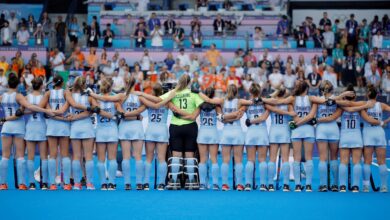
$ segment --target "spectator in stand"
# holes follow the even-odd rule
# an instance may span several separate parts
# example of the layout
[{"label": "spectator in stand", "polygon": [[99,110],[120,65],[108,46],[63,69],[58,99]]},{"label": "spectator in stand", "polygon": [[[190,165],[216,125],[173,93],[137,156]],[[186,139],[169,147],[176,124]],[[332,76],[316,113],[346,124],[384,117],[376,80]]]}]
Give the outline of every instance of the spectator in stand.
[{"label": "spectator in stand", "polygon": [[298,67],[297,70],[297,80],[301,80],[305,81],[306,79],[305,75],[305,71],[302,67]]},{"label": "spectator in stand", "polygon": [[295,82],[297,78],[290,64],[287,64],[286,67],[285,74],[283,75],[283,79],[284,85],[289,91],[293,91],[293,90],[295,86]]},{"label": "spectator in stand", "polygon": [[45,34],[42,29],[42,25],[39,23],[38,22],[37,27],[36,31],[33,34],[33,35],[35,39],[35,44],[36,46],[40,46],[44,45],[44,40]]},{"label": "spectator in stand", "polygon": [[191,28],[192,31],[194,29],[196,25],[199,26],[200,29],[202,24],[201,22],[197,16],[194,16],[192,21],[190,22]]},{"label": "spectator in stand", "polygon": [[334,32],[335,36],[336,43],[337,42],[338,42],[340,38],[340,21],[339,19],[335,19],[335,21],[333,25],[332,26],[332,31]]},{"label": "spectator in stand", "polygon": [[319,95],[319,87],[321,83],[322,79],[321,75],[318,72],[318,70],[316,66],[314,66],[312,67],[313,71],[310,73],[309,73],[307,78],[306,81],[309,86],[309,90],[308,94],[310,95],[314,95],[315,96]]},{"label": "spectator in stand", "polygon": [[381,30],[382,26],[381,21],[380,23],[378,15],[375,15],[373,20],[370,24],[371,35],[375,35],[377,32]]},{"label": "spectator in stand", "polygon": [[10,14],[10,18],[8,20],[9,27],[12,35],[14,37],[16,37],[16,32],[17,34],[19,24],[19,20],[16,18],[16,14],[15,11],[11,11]]},{"label": "spectator in stand", "polygon": [[56,23],[55,24],[56,37],[57,47],[61,52],[64,52],[65,48],[66,29],[67,28],[65,22],[63,22],[62,17],[63,16],[58,16],[58,19]]},{"label": "spectator in stand", "polygon": [[9,68],[9,65],[7,61],[6,62],[6,58],[5,56],[1,56],[0,59],[0,70],[4,70],[2,71],[7,72]]},{"label": "spectator in stand", "polygon": [[331,82],[332,85],[335,90],[338,86],[337,75],[334,70],[333,66],[329,65],[330,66],[327,66],[325,71],[323,72],[322,79],[323,81],[327,80],[327,81]]},{"label": "spectator in stand", "polygon": [[267,77],[269,73],[271,73],[272,68],[272,64],[270,60],[269,61],[267,56],[263,54],[262,58],[259,62],[258,65],[262,70],[266,71],[266,73]]},{"label": "spectator in stand", "polygon": [[78,24],[77,19],[74,15],[71,19],[71,21],[68,28],[68,34],[69,40],[71,43],[71,49],[75,48],[76,47],[78,43],[78,39],[80,34],[80,26]]},{"label": "spectator in stand", "polygon": [[348,50],[346,58],[344,62],[343,67],[342,82],[344,86],[351,84],[355,86],[357,85],[356,81],[355,72],[356,67],[355,66],[355,58],[353,52],[353,50]]},{"label": "spectator in stand", "polygon": [[138,48],[144,48],[146,45],[146,38],[148,35],[147,30],[146,32],[145,27],[143,23],[139,23],[139,24],[133,35],[133,36],[135,39],[135,47]]},{"label": "spectator in stand", "polygon": [[109,22],[106,26],[106,30],[103,31],[103,36],[104,40],[103,47],[107,48],[111,48],[113,44],[113,40],[115,36],[115,34],[111,29],[111,25]]},{"label": "spectator in stand", "polygon": [[233,3],[229,0],[224,0],[223,5],[222,3],[222,8],[226,10],[227,11],[231,11],[229,10],[233,7]]},{"label": "spectator in stand", "polygon": [[382,32],[383,32],[385,36],[390,34],[390,20],[388,16],[388,14],[385,14],[382,18]]},{"label": "spectator in stand", "polygon": [[237,49],[234,53],[233,62],[232,61],[233,66],[235,66],[239,65],[243,63],[243,59],[240,55],[238,50]]},{"label": "spectator in stand", "polygon": [[27,29],[30,35],[34,35],[32,34],[34,33],[36,29],[37,23],[35,20],[33,15],[31,14],[28,16]]},{"label": "spectator in stand", "polygon": [[48,13],[47,12],[43,12],[43,13],[39,21],[39,22],[42,26],[43,32],[44,32],[46,37],[48,37],[51,31],[51,24],[52,26],[51,20],[48,16]]},{"label": "spectator in stand", "polygon": [[371,65],[371,73],[366,76],[367,85],[372,85],[376,88],[379,88],[380,84],[380,73],[377,67],[377,62],[373,62]]},{"label": "spectator in stand", "polygon": [[96,54],[96,48],[90,48],[89,51],[89,53],[86,58],[86,62],[84,67],[86,71],[91,70],[97,70],[97,68],[99,64],[98,58]]},{"label": "spectator in stand", "polygon": [[180,67],[182,68],[187,65],[190,65],[190,59],[188,55],[184,53],[186,52],[185,51],[184,48],[180,48],[179,53],[177,56],[177,59],[181,60],[180,61]]},{"label": "spectator in stand", "polygon": [[169,15],[166,21],[165,20],[163,24],[164,26],[164,30],[166,35],[172,35],[176,27],[176,23],[175,20],[174,20],[172,15]]},{"label": "spectator in stand", "polygon": [[225,23],[225,32],[227,36],[235,36],[236,34],[237,29],[237,25],[236,25],[235,21],[230,20],[226,20]]},{"label": "spectator in stand", "polygon": [[65,61],[65,57],[63,53],[57,48],[55,48],[51,57],[50,58],[50,64],[53,71],[64,71],[65,69],[64,65]]},{"label": "spectator in stand", "polygon": [[306,48],[306,42],[308,38],[308,35],[304,32],[304,28],[305,27],[301,26],[299,27],[299,31],[297,32],[295,37],[297,42],[297,48]]},{"label": "spectator in stand", "polygon": [[118,71],[114,71],[112,78],[112,90],[115,94],[116,93],[124,92],[125,86],[125,82],[123,77],[119,75]]},{"label": "spectator in stand", "polygon": [[151,63],[153,63],[153,59],[149,56],[149,53],[147,49],[145,49],[144,52],[143,56],[141,58],[140,62],[139,62],[141,66],[141,69],[144,73],[145,78],[146,78],[146,74],[150,69]]},{"label": "spectator in stand", "polygon": [[194,54],[191,54],[190,57],[190,72],[192,72],[199,71],[200,69],[200,64],[198,59],[198,55]]},{"label": "spectator in stand", "polygon": [[351,14],[350,17],[349,21],[348,19],[345,25],[348,35],[348,44],[355,46],[357,45],[357,38],[356,40],[358,25],[357,21],[354,20],[354,14]]},{"label": "spectator in stand", "polygon": [[135,29],[135,18],[133,18],[131,14],[128,14],[127,17],[127,19],[125,23],[124,22],[123,30],[123,34],[127,36],[131,36],[134,33]]},{"label": "spectator in stand", "polygon": [[357,85],[361,90],[363,87],[363,79],[362,79],[364,71],[365,60],[364,59],[358,51],[356,51],[355,54],[355,73],[357,81]]},{"label": "spectator in stand", "polygon": [[157,18],[156,14],[154,11],[151,15],[151,16],[148,22],[148,27],[150,32],[154,30],[155,26],[157,25],[161,27],[161,23],[159,18]]},{"label": "spectator in stand", "polygon": [[312,36],[314,43],[314,48],[322,48],[323,46],[324,37],[321,34],[319,29],[316,29],[314,34]]},{"label": "spectator in stand", "polygon": [[98,21],[97,16],[93,16],[92,19],[91,25],[94,24],[95,26],[96,31],[99,33],[99,37],[101,33],[100,25]]},{"label": "spectator in stand", "polygon": [[4,27],[2,28],[0,32],[1,32],[1,42],[2,46],[11,46],[12,44],[12,32],[10,28],[9,27],[9,22],[7,21],[4,22]]},{"label": "spectator in stand", "polygon": [[250,62],[253,65],[251,66],[256,66],[257,62],[257,58],[256,57],[253,53],[253,49],[249,49],[247,54],[245,56],[243,62],[246,63]]},{"label": "spectator in stand", "polygon": [[39,63],[38,61],[37,66],[32,69],[32,73],[34,77],[41,77],[42,79],[46,79],[46,71],[44,67],[40,61]]},{"label": "spectator in stand", "polygon": [[217,76],[213,73],[216,71],[215,68],[211,67],[213,68],[209,68],[208,71],[205,71],[202,77],[202,84],[201,88],[203,92],[204,91],[208,88],[210,87],[214,87],[215,80],[215,76]]},{"label": "spectator in stand", "polygon": [[235,68],[233,67],[232,66],[229,70],[229,74],[226,80],[226,85],[228,86],[233,84],[233,85],[237,86],[238,89],[241,89],[242,87],[242,82],[240,77],[236,76]]},{"label": "spectator in stand", "polygon": [[323,49],[322,51],[322,55],[323,56],[319,57],[318,61],[318,65],[321,65],[325,67],[326,66],[333,65],[333,60],[331,56],[329,56],[328,51],[325,49]]},{"label": "spectator in stand", "polygon": [[210,49],[206,51],[205,56],[204,56],[206,60],[210,63],[212,67],[217,67],[218,65],[223,63],[223,58],[220,53],[216,48],[216,46],[213,42],[210,46]]},{"label": "spectator in stand", "polygon": [[265,64],[264,63],[261,69],[260,67],[256,75],[252,76],[253,80],[257,83],[263,88],[267,88],[268,86],[268,78],[269,73],[267,69]]},{"label": "spectator in stand", "polygon": [[367,20],[365,19],[363,19],[361,24],[359,28],[359,38],[363,38],[365,42],[368,42],[369,39],[370,29],[367,23]]},{"label": "spectator in stand", "polygon": [[277,25],[277,28],[276,33],[279,37],[284,36],[288,36],[289,34],[289,22],[286,15],[283,15],[279,21]]},{"label": "spectator in stand", "polygon": [[287,37],[283,37],[282,41],[278,47],[282,49],[287,49],[291,48],[291,46],[289,42]]},{"label": "spectator in stand", "polygon": [[139,19],[137,23],[136,24],[136,28],[139,28],[140,25],[143,25],[146,30],[147,24],[144,18],[145,17],[139,17]]},{"label": "spectator in stand", "polygon": [[96,29],[96,25],[93,21],[90,26],[87,33],[87,40],[88,38],[87,45],[89,47],[98,47],[98,41],[101,35],[100,36],[100,31],[98,31],[97,27]]},{"label": "spectator in stand", "polygon": [[21,46],[28,46],[28,42],[30,37],[30,35],[27,29],[26,30],[26,26],[23,25],[18,31],[17,34],[16,38],[17,36],[18,45]]},{"label": "spectator in stand", "polygon": [[173,66],[175,63],[175,61],[173,57],[172,52],[168,52],[166,58],[164,59],[164,63],[167,67],[167,70],[171,71]]},{"label": "spectator in stand", "polygon": [[314,22],[313,23],[313,18],[308,16],[307,15],[305,22],[307,26],[307,30],[310,32],[306,34],[310,35],[308,36],[313,36],[313,34],[315,34],[317,28]]},{"label": "spectator in stand", "polygon": [[265,36],[265,34],[263,32],[261,27],[257,26],[256,28],[255,26],[255,31],[252,37],[253,37],[254,44],[254,48],[262,48],[263,46],[263,42],[262,44],[263,39]]},{"label": "spectator in stand", "polygon": [[382,31],[377,31],[377,33],[376,34],[372,36],[372,47],[382,48],[383,42],[383,36],[381,32]]},{"label": "spectator in stand", "polygon": [[4,24],[6,20],[5,18],[5,14],[3,13],[1,13],[0,18],[0,31],[4,26]]},{"label": "spectator in stand", "polygon": [[162,47],[163,45],[163,38],[162,38],[164,34],[162,29],[161,29],[159,25],[155,25],[153,31],[151,31],[151,46],[154,47]]},{"label": "spectator in stand", "polygon": [[[387,102],[390,102],[390,64],[388,64],[385,71],[382,76],[381,84],[381,88],[384,94],[387,98]],[[1,83],[0,85],[1,87]]]},{"label": "spectator in stand", "polygon": [[214,33],[215,36],[222,36],[224,32],[225,26],[225,21],[222,19],[221,14],[218,14],[216,18],[213,23]]},{"label": "spectator in stand", "polygon": [[201,48],[202,46],[203,37],[199,27],[200,26],[196,25],[190,34],[190,41],[193,49],[194,48]]},{"label": "spectator in stand", "polygon": [[284,76],[280,73],[279,69],[275,68],[274,68],[272,73],[268,76],[268,81],[270,85],[270,91],[271,93],[275,90],[279,88],[280,88],[280,86],[284,84]]},{"label": "spectator in stand", "polygon": [[335,40],[335,36],[333,32],[331,30],[330,25],[325,25],[324,31],[322,35],[323,35],[323,46],[328,50],[328,54],[332,54],[332,49],[334,48]]},{"label": "spectator in stand", "polygon": [[177,48],[183,45],[184,44],[184,40],[185,34],[184,30],[181,26],[181,24],[179,20],[176,24],[176,27],[172,36],[172,37],[174,41],[174,48]]},{"label": "spectator in stand", "polygon": [[208,6],[208,0],[197,0],[197,7],[199,11],[206,11]]},{"label": "spectator in stand", "polygon": [[330,26],[332,26],[332,22],[331,21],[328,17],[328,16],[327,12],[323,12],[323,17],[320,21],[319,24],[319,28],[324,31],[327,31],[325,30],[326,26],[332,27]]},{"label": "spectator in stand", "polygon": [[367,60],[369,52],[369,47],[367,43],[365,42],[363,38],[359,38],[359,42],[357,48],[360,53],[361,53],[362,57],[363,57]]},{"label": "spectator in stand", "polygon": [[74,50],[71,55],[66,61],[67,64],[71,64],[71,66],[74,66],[74,63],[77,61],[82,69],[84,67],[85,57],[79,46],[77,46]]},{"label": "spectator in stand", "polygon": [[[345,58],[344,56],[344,52],[340,47],[340,43],[336,43],[336,48],[332,50],[332,55],[334,67],[333,69],[338,76],[339,81],[341,77],[343,63]],[[339,86],[339,82],[338,80],[338,84]]]}]

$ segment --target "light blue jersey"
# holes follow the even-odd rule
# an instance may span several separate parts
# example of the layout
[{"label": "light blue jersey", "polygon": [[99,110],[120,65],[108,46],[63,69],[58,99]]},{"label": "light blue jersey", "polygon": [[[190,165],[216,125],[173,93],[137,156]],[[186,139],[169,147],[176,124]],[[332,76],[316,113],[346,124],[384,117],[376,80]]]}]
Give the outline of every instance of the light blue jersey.
[{"label": "light blue jersey", "polygon": [[[70,123],[65,121],[58,120],[52,119],[48,119],[47,122],[47,130],[46,135],[48,136],[61,137],[70,136]],[[56,110],[60,109],[66,102],[64,95],[64,91],[63,89],[59,89],[57,90],[53,89],[51,90],[50,91],[49,104],[51,108],[51,109]]]},{"label": "light blue jersey", "polygon": [[362,148],[363,144],[362,135],[360,127],[361,116],[360,116],[359,112],[348,112],[344,111],[341,117],[341,124],[340,141],[339,146],[340,144],[340,148]]},{"label": "light blue jersey", "polygon": [[198,132],[197,141],[198,144],[218,144],[219,142],[219,136],[217,128],[217,113],[215,107],[214,109],[210,111],[206,111],[202,110],[200,112],[200,127]]},{"label": "light blue jersey", "polygon": [[[142,122],[143,121],[137,120],[121,120],[120,124],[119,125],[119,139],[122,140],[144,140],[145,138]],[[135,111],[136,110],[141,107],[141,104],[138,96],[133,94],[129,94],[129,95],[126,99],[122,104],[122,108],[127,112]],[[153,120],[157,120],[159,119],[155,119]]]},{"label": "light blue jersey", "polygon": [[[23,117],[18,118],[20,119],[5,122],[2,127],[2,132],[1,130],[2,135],[11,135],[19,137],[24,137],[25,131],[25,122]],[[2,100],[1,104],[4,110],[4,113],[5,117],[10,117],[15,115],[16,110],[20,108],[20,106],[18,102],[17,104],[16,97],[17,93],[15,92],[11,92],[13,93],[4,93],[2,96]]]},{"label": "light blue jersey", "polygon": [[[313,139],[314,141],[315,135],[314,128],[313,126],[308,124],[304,124],[297,127],[296,129],[292,130],[291,135],[292,141],[296,141],[294,140],[300,141],[300,139]],[[302,118],[306,116],[310,113],[311,109],[311,103],[309,99],[309,96],[305,95],[307,96],[297,96],[295,97],[294,110],[298,116],[298,117]]]},{"label": "light blue jersey", "polygon": [[[319,141],[326,142],[330,141],[331,142],[335,142],[339,140],[340,138],[340,131],[336,120],[333,121],[324,123],[318,123],[316,127],[316,140]],[[318,104],[317,115],[317,119],[328,117],[333,115],[337,109],[337,105],[336,104],[329,106],[325,104],[320,104],[319,106]]]},{"label": "light blue jersey", "polygon": [[[28,116],[28,118],[26,126],[26,131],[25,138],[23,138],[27,141],[43,141],[47,140],[46,133],[46,120],[43,113],[35,112]],[[34,105],[39,106],[40,103],[43,97],[42,95],[38,95],[36,96],[32,94],[27,95],[27,99],[29,103]]]},{"label": "light blue jersey", "polygon": [[[117,142],[118,140],[118,127],[116,121],[110,118],[103,117],[99,113],[97,117],[96,138],[96,142],[101,143],[113,142]],[[106,112],[107,112],[113,115],[116,113],[115,103],[113,102],[100,102],[100,108]]]},{"label": "light blue jersey", "polygon": [[[386,138],[384,129],[379,125],[373,125],[364,120],[363,135],[363,140],[364,146],[381,147],[386,147]],[[376,102],[372,108],[367,109],[367,114],[371,117],[382,122],[383,118],[382,106],[380,102]]]},{"label": "light blue jersey", "polygon": [[169,111],[166,107],[162,107],[158,109],[148,108],[148,126],[145,133],[145,141],[154,142],[158,142],[167,143],[169,139],[169,134],[167,125],[168,111]]},{"label": "light blue jersey", "polygon": [[[269,142],[272,143],[278,144],[291,143],[290,132],[289,126],[288,123],[291,119],[291,116],[287,115],[280,114],[273,112],[271,112],[271,123],[269,137]],[[275,106],[281,110],[288,111],[288,105],[278,105],[279,106]]]},{"label": "light blue jersey", "polygon": [[[220,144],[223,145],[244,145],[245,141],[244,135],[241,127],[240,120],[236,120],[232,122],[224,123],[224,127],[222,133]],[[238,111],[238,99],[229,100],[225,99],[223,107],[223,114],[227,114]]]},{"label": "light blue jersey", "polygon": [[[71,122],[71,133],[70,138],[73,139],[85,139],[94,138],[95,136],[95,132],[93,128],[92,122],[90,117],[86,117],[86,118]],[[87,95],[82,95],[79,93],[73,93],[72,96],[75,102],[86,107],[90,107],[90,105],[89,100]],[[77,115],[84,112],[83,110],[77,109],[73,107],[71,107],[71,112],[73,115]]]},{"label": "light blue jersey", "polygon": [[[248,146],[268,146],[269,142],[268,133],[265,120],[263,122],[256,124],[252,124],[248,129],[246,133],[245,141],[245,145]],[[266,110],[263,105],[252,105],[250,106],[249,106],[246,112],[247,118],[251,120],[255,119],[265,114]]]}]

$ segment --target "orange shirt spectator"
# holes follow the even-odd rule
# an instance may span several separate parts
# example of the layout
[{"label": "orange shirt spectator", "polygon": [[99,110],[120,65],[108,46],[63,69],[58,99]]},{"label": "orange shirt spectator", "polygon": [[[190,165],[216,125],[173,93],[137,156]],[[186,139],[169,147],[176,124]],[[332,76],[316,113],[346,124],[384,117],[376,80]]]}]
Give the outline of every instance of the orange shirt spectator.
[{"label": "orange shirt spectator", "polygon": [[201,88],[203,91],[210,87],[213,87],[215,82],[215,75],[211,74],[207,72],[207,73],[202,76],[202,83]]},{"label": "orange shirt spectator", "polygon": [[210,48],[211,49],[207,51],[205,55],[205,57],[208,61],[209,63],[210,61],[211,66],[214,67],[218,66],[218,61],[223,59],[222,58],[221,55],[219,51],[215,49],[215,44],[212,44]]},{"label": "orange shirt spectator", "polygon": [[45,78],[46,76],[46,72],[45,70],[42,66],[40,67],[33,68],[32,73],[34,76],[35,77],[41,77]]},{"label": "orange shirt spectator", "polygon": [[218,75],[215,76],[215,84],[214,86],[215,90],[219,90],[225,92],[226,92],[226,88],[227,88],[225,79],[224,72],[221,71]]},{"label": "orange shirt spectator", "polygon": [[3,69],[4,72],[7,72],[9,67],[9,65],[6,61],[6,59],[3,55],[0,59],[0,69]]}]

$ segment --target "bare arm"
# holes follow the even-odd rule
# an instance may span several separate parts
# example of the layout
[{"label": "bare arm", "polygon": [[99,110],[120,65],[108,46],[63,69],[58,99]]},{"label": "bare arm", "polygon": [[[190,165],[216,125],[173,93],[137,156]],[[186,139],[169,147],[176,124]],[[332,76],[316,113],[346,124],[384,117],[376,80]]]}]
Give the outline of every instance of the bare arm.
[{"label": "bare arm", "polygon": [[274,112],[278,114],[284,115],[288,115],[294,117],[296,116],[296,113],[293,111],[287,111],[280,109],[275,106],[271,105],[265,105],[266,109],[267,109],[272,112]]},{"label": "bare arm", "polygon": [[202,99],[206,102],[212,104],[219,105],[223,105],[224,101],[223,99],[218,98],[214,98],[210,99],[209,97],[204,94],[200,92],[199,95],[201,98]]},{"label": "bare arm", "polygon": [[118,102],[123,100],[124,98],[125,97],[123,93],[120,93],[116,95],[110,96],[112,95],[99,95],[92,92],[89,95],[94,98],[100,101],[114,102]]},{"label": "bare arm", "polygon": [[35,112],[40,112],[45,113],[49,115],[54,116],[54,113],[50,110],[42,108],[41,107],[30,104],[23,95],[19,94],[17,94],[16,97],[17,102],[24,107],[31,110]]},{"label": "bare arm", "polygon": [[68,91],[65,92],[65,97],[67,101],[70,105],[71,106],[77,109],[83,110],[87,110],[87,107],[76,102],[74,100],[71,93]]},{"label": "bare arm", "polygon": [[326,117],[319,118],[317,121],[318,123],[322,123],[331,122],[337,120],[341,115],[343,111],[341,108],[337,108],[335,112],[331,115]]},{"label": "bare arm", "polygon": [[373,125],[380,125],[381,123],[380,121],[375,119],[367,114],[366,110],[362,110],[361,112],[360,110],[360,114],[363,119],[369,123]]},{"label": "bare arm", "polygon": [[170,102],[170,101],[176,94],[175,92],[171,92],[168,97],[168,98],[165,99],[157,103],[155,103],[144,98],[140,96],[139,98],[141,102],[145,105],[150,108],[158,109],[165,105],[169,102]]},{"label": "bare arm", "polygon": [[270,111],[268,110],[266,110],[264,114],[263,114],[259,117],[255,119],[252,119],[251,122],[253,124],[260,123],[266,120],[267,120],[268,116],[269,118]]},{"label": "bare arm", "polygon": [[183,119],[194,121],[195,121],[199,114],[200,114],[200,110],[198,107],[191,115],[180,117]]},{"label": "bare arm", "polygon": [[140,106],[138,109],[131,111],[127,111],[126,110],[125,115],[126,119],[128,117],[132,117],[140,115],[146,108],[145,105]]},{"label": "bare arm", "polygon": [[289,104],[293,103],[295,98],[292,96],[290,96],[282,99],[268,98],[264,98],[262,99],[264,103],[271,105],[276,105]]},{"label": "bare arm", "polygon": [[311,108],[311,110],[308,115],[304,117],[299,119],[296,123],[297,126],[304,124],[309,121],[313,119],[314,118],[317,111],[317,104],[313,104]]},{"label": "bare arm", "polygon": [[[144,97],[144,98],[149,100],[150,101],[157,103],[162,101],[163,100],[159,97],[158,97],[148,94],[141,92],[137,92],[133,93],[136,94],[136,95]],[[172,92],[171,90],[169,93]]]}]

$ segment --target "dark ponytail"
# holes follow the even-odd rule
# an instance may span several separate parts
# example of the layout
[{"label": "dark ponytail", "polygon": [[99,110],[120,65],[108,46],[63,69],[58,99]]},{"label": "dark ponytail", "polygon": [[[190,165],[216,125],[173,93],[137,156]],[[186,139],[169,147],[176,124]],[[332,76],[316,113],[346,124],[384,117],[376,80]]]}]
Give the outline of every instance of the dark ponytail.
[{"label": "dark ponytail", "polygon": [[375,99],[377,96],[378,92],[376,88],[372,85],[369,85],[367,88],[367,97],[370,99]]}]

